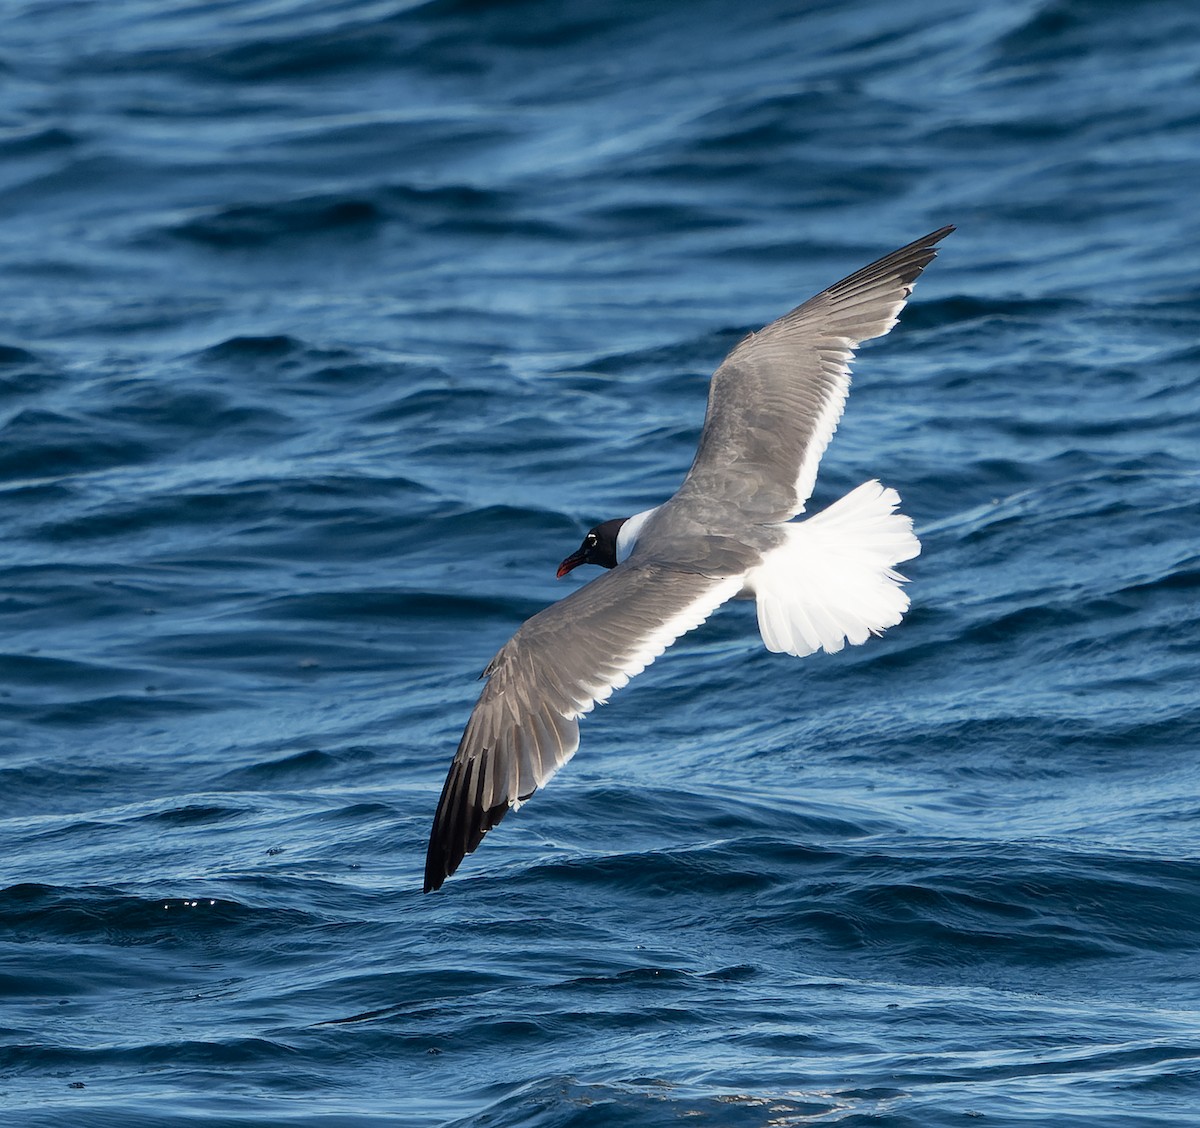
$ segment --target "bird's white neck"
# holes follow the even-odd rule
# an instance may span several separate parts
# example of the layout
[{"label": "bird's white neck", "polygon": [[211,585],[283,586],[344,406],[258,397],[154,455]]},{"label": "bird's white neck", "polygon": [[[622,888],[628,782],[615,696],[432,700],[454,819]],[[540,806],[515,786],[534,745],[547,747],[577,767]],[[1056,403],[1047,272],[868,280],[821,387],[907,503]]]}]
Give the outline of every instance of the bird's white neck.
[{"label": "bird's white neck", "polygon": [[635,546],[639,535],[647,520],[656,512],[659,507],[655,507],[633,516],[626,520],[619,530],[616,542],[616,555],[618,563],[624,562],[632,552]]}]

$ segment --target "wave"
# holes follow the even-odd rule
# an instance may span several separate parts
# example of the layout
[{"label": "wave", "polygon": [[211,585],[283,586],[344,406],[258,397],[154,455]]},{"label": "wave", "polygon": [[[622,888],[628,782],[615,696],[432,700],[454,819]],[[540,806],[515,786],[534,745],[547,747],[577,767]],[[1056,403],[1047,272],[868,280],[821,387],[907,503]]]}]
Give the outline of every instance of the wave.
[{"label": "wave", "polygon": [[270,933],[282,926],[294,928],[317,924],[319,918],[293,910],[252,907],[229,899],[210,896],[151,896],[129,893],[119,888],[102,886],[66,887],[23,882],[0,890],[0,919],[6,932],[35,930],[43,939],[57,938],[75,943],[101,942],[147,947],[186,940],[194,942],[205,934],[217,935],[232,930],[248,937],[256,933]]},{"label": "wave", "polygon": [[452,235],[563,238],[572,233],[557,225],[515,211],[512,194],[465,185],[444,185],[427,188],[398,185],[372,189],[369,195],[326,194],[216,208],[175,223],[167,229],[170,235],[209,246],[222,248],[253,247],[309,236],[325,236],[342,239],[391,224]]}]

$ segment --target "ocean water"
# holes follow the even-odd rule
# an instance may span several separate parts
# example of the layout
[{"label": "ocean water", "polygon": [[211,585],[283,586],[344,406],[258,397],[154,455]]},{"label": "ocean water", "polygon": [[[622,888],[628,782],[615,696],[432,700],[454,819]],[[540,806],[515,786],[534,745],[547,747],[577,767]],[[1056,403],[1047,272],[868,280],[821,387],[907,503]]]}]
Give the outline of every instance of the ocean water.
[{"label": "ocean water", "polygon": [[[1124,1127],[1200,1125],[1200,11],[1191,0],[716,2],[389,0],[11,0],[0,8],[0,1123],[9,1128],[719,1125]],[[708,375],[737,338],[883,253],[946,223],[957,224],[893,334],[862,349],[846,416],[821,468],[817,507],[873,476],[898,489],[923,541],[905,623],[865,647],[799,661],[763,651],[750,605],[727,606],[583,724],[581,752],[541,795],[498,827],[436,896],[420,893],[423,852],[439,790],[487,661],[523,619],[571,589],[553,570],[591,523],[655,505],[678,485],[697,441]]]}]

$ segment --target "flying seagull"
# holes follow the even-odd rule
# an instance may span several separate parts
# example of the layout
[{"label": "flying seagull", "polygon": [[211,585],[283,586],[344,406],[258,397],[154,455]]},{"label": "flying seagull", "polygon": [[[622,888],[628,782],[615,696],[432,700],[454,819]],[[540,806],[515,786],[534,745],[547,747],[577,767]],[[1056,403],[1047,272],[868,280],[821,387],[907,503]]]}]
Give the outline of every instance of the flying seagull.
[{"label": "flying seagull", "polygon": [[898,623],[910,605],[894,567],[921,551],[910,519],[898,513],[899,495],[876,481],[867,482],[821,512],[797,523],[815,483],[818,464],[842,413],[850,382],[850,362],[859,343],[889,333],[938,243],[955,229],[948,225],[855,272],[736,345],[711,378],[705,422],[692,466],[676,494],[652,510],[598,524],[557,570],[560,578],[582,564],[600,565],[608,571],[526,621],[483,671],[487,681],[453,758],[434,818],[425,867],[424,892],[436,891],[503,816],[530,798],[577,751],[579,719],[638,674],[681,635],[697,627],[725,602],[740,595],[756,599],[759,630],[767,650],[801,656],[820,650],[836,652]]}]

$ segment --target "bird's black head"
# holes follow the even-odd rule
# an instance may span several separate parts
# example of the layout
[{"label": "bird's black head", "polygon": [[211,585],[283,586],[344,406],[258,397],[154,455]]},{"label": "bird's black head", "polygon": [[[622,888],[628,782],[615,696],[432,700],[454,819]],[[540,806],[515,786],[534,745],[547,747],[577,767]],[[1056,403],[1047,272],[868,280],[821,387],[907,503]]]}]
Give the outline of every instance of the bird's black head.
[{"label": "bird's black head", "polygon": [[557,577],[561,578],[578,566],[585,564],[592,564],[611,569],[617,565],[616,546],[618,533],[627,519],[621,518],[607,521],[592,528],[584,538],[579,549],[562,561],[557,570]]}]

